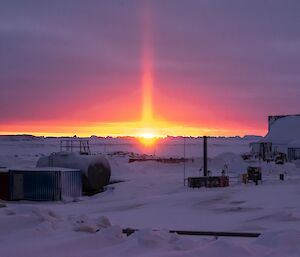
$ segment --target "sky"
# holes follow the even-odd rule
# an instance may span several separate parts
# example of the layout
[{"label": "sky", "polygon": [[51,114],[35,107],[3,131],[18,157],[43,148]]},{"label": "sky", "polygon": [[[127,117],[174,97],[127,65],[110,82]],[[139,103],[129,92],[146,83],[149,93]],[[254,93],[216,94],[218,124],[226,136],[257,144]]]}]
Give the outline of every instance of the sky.
[{"label": "sky", "polygon": [[38,135],[86,135],[112,136],[145,134],[161,136],[170,135],[198,136],[205,135],[224,135],[267,134],[267,115],[300,113],[300,2],[289,0],[251,0],[247,1],[197,0],[112,0],[94,1],[60,0],[44,1],[0,0],[0,134],[28,133]]}]

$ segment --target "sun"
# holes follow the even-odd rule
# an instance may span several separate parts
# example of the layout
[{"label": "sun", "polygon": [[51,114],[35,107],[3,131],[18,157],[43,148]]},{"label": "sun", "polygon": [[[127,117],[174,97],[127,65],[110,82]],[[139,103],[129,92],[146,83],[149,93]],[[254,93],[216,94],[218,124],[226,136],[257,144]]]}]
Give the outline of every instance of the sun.
[{"label": "sun", "polygon": [[151,139],[155,138],[155,135],[152,133],[144,133],[140,134],[140,137],[146,139]]},{"label": "sun", "polygon": [[154,134],[156,133],[148,132],[142,132],[137,135],[138,140],[145,146],[151,146],[155,144],[158,139],[158,137]]}]

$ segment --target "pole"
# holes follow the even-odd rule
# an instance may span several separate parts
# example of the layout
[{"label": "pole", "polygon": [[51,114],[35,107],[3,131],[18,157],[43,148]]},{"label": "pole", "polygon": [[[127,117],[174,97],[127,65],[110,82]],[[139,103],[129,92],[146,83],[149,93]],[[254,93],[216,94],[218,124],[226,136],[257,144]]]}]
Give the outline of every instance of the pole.
[{"label": "pole", "polygon": [[[198,236],[205,236],[224,237],[237,237],[252,238],[256,238],[260,236],[261,234],[262,233],[244,232],[234,232],[214,231],[192,231],[174,230],[170,230],[167,232],[171,233],[175,233],[179,235]],[[128,236],[140,230],[137,229],[127,228],[126,229],[122,229],[122,232]],[[152,230],[155,231],[160,231],[158,230]]]},{"label": "pole", "polygon": [[184,150],[184,163],[183,161],[184,165],[183,167],[184,171],[184,185],[185,187],[186,177],[186,162],[185,164],[186,156],[186,139],[184,136],[183,152]]},{"label": "pole", "polygon": [[203,139],[203,176],[206,177],[207,175],[207,136],[204,136]]}]

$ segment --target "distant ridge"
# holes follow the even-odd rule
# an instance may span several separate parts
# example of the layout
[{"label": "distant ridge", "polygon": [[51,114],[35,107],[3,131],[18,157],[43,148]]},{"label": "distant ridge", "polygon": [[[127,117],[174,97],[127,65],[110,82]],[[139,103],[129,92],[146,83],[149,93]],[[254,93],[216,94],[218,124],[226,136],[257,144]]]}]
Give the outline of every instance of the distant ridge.
[{"label": "distant ridge", "polygon": [[27,134],[22,134],[18,135],[0,135],[0,140],[5,141],[31,141],[40,140],[44,138],[45,137],[39,137]]},{"label": "distant ridge", "polygon": [[[81,139],[102,140],[109,139],[113,139],[117,140],[119,139],[132,140],[136,138],[137,137],[131,136],[105,136],[107,137],[93,135],[89,137],[66,136],[36,136],[28,134],[17,134],[15,135],[0,135],[0,140],[5,141],[33,141],[47,139],[70,139],[74,138]],[[244,137],[236,136],[209,136],[209,138],[222,139],[235,139],[252,140],[252,141],[261,139],[262,137],[263,136],[251,135],[245,135]],[[164,138],[161,139],[164,140],[181,140],[184,138],[192,140],[202,139],[204,137],[200,136],[196,137],[197,136],[168,136]]]}]

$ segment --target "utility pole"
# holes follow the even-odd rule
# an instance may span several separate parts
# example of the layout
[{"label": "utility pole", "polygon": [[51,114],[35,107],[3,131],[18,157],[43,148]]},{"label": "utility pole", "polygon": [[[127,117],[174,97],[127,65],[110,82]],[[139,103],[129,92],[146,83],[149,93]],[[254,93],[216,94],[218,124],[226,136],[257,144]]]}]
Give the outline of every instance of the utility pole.
[{"label": "utility pole", "polygon": [[203,176],[206,177],[208,172],[207,171],[207,136],[203,136]]},{"label": "utility pole", "polygon": [[184,164],[183,168],[184,172],[184,187],[186,183],[185,184],[186,180],[186,161],[185,163],[186,159],[186,138],[184,135],[183,153],[184,151],[184,160],[183,164]]}]

